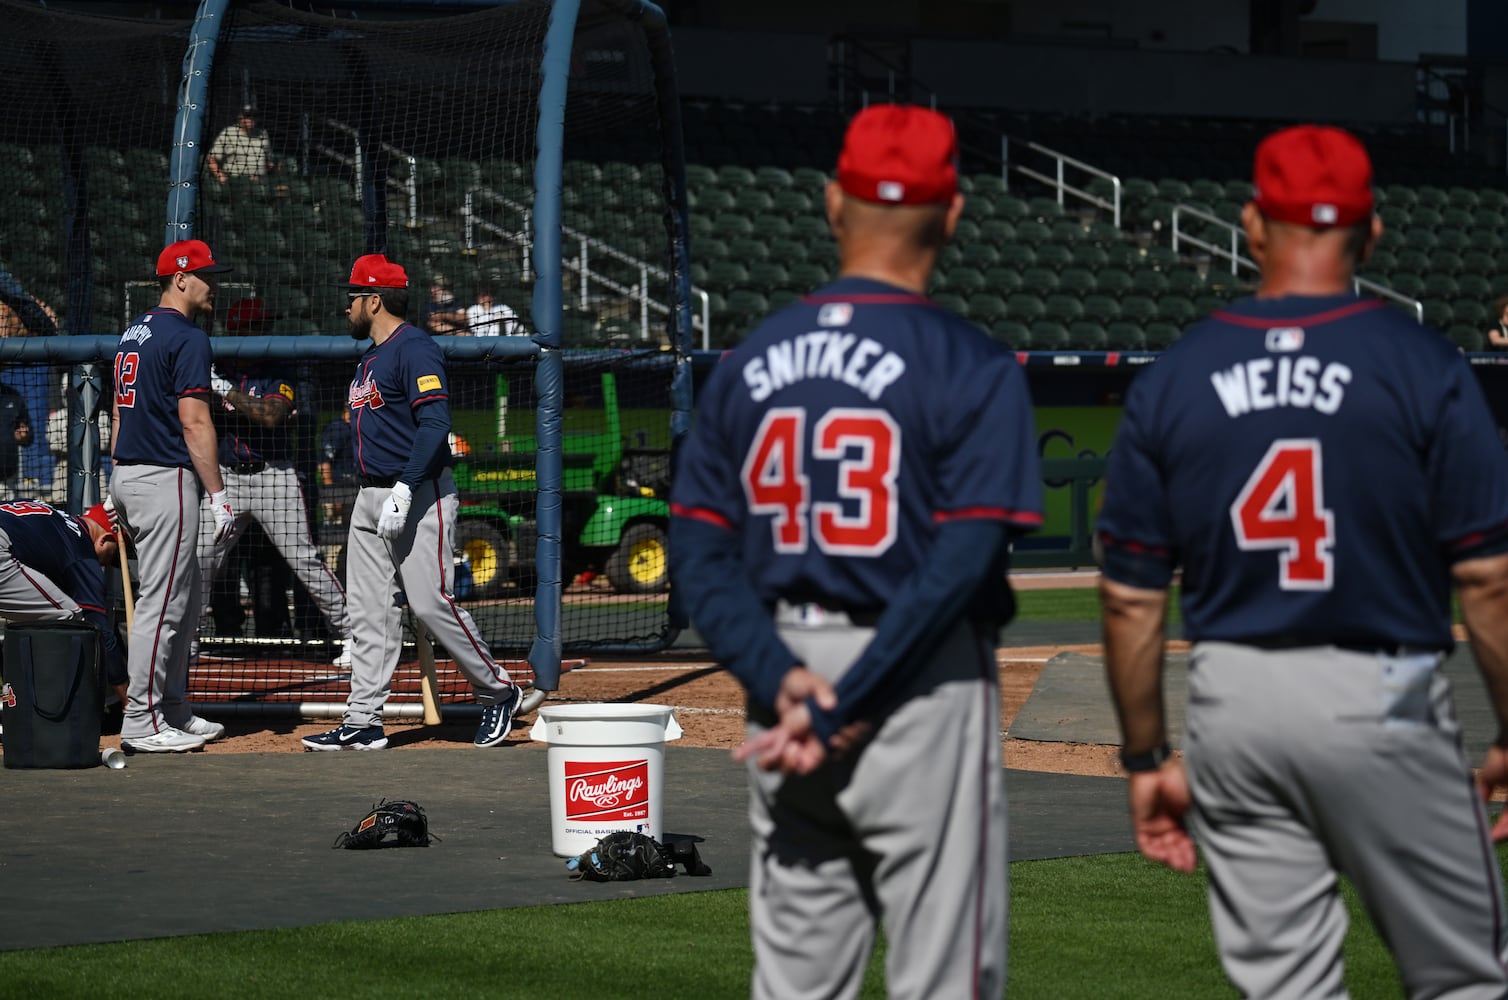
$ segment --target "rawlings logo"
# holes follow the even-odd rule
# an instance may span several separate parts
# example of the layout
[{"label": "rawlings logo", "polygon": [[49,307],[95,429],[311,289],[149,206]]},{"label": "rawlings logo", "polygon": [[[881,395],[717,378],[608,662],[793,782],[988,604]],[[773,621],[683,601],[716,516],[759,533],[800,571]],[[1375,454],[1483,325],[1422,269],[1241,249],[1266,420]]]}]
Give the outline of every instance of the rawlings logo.
[{"label": "rawlings logo", "polygon": [[366,407],[370,409],[375,409],[384,405],[384,401],[373,379],[369,378],[363,382],[353,382],[350,387],[348,395],[349,404],[353,407]]},{"label": "rawlings logo", "polygon": [[616,821],[648,818],[648,760],[617,762],[565,762],[567,820],[591,819],[601,821]]},{"label": "rawlings logo", "polygon": [[10,683],[6,683],[0,691],[0,703],[2,703],[7,707],[12,708],[16,707],[17,699]]}]

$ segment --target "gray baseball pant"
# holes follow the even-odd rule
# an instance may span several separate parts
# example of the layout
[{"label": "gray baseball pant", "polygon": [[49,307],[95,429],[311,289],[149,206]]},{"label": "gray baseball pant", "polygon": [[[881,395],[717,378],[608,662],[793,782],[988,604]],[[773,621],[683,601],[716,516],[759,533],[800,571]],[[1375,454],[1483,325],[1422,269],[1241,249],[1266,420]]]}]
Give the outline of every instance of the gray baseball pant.
[{"label": "gray baseball pant", "polygon": [[46,576],[16,560],[11,551],[11,539],[7,533],[0,529],[0,619],[7,621],[69,621],[82,619],[82,611],[75,601]]},{"label": "gray baseball pant", "polygon": [[[788,777],[749,766],[752,843],[750,904],[755,966],[751,995],[758,1000],[858,996],[880,919],[885,922],[887,994],[892,998],[1000,997],[1005,989],[1008,934],[1007,816],[1000,738],[1000,702],[992,636],[968,623],[956,627],[934,654],[907,674],[901,704],[878,722],[871,741],[849,759],[830,760],[811,775]],[[830,610],[816,617],[784,604],[775,612],[779,633],[800,662],[833,681],[843,675],[875,633]],[[752,719],[748,728],[751,739],[765,728]]]},{"label": "gray baseball pant", "polygon": [[232,535],[217,545],[214,541],[216,525],[206,496],[202,502],[198,553],[201,569],[201,621],[208,611],[213,585],[230,551],[253,518],[261,525],[274,546],[342,640],[350,637],[350,622],[345,595],[334,575],[318,557],[308,530],[307,511],[303,494],[293,468],[268,466],[259,473],[242,474],[221,466],[222,475],[236,519]]},{"label": "gray baseball pant", "polygon": [[379,724],[401,650],[403,599],[471,682],[478,702],[489,705],[511,695],[511,680],[490,654],[490,646],[467,611],[457,603],[452,591],[456,540],[455,524],[459,501],[451,474],[447,471],[436,479],[426,480],[414,490],[409,517],[403,532],[390,543],[375,533],[381,509],[391,491],[383,487],[363,487],[356,498],[347,544],[347,594],[351,617],[352,688],[344,717],[345,725],[361,728]]},{"label": "gray baseball pant", "polygon": [[1508,994],[1508,951],[1502,879],[1460,740],[1448,678],[1438,670],[1439,654],[1390,656],[1322,647],[1269,650],[1206,641],[1193,646],[1189,679],[1186,760],[1193,798],[1191,827],[1209,868],[1209,906],[1224,969],[1243,997],[1276,999],[1346,997],[1340,953],[1348,919],[1337,889],[1336,871],[1349,877],[1395,959],[1408,997],[1497,1000]]},{"label": "gray baseball pant", "polygon": [[186,696],[189,647],[198,618],[194,603],[200,593],[199,566],[195,551],[199,528],[200,484],[192,469],[146,465],[116,465],[109,492],[136,548],[138,585],[134,616],[128,642],[128,700],[120,736],[125,741],[152,735],[167,727],[186,725],[193,715]]}]

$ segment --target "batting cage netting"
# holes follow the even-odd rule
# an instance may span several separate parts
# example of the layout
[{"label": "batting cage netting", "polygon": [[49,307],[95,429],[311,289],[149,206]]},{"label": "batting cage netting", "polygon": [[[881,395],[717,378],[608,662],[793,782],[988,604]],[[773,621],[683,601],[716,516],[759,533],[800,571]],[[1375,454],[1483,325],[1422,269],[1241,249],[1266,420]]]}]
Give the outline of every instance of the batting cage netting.
[{"label": "batting cage netting", "polygon": [[[368,16],[312,14],[281,4],[205,0],[195,21],[136,21],[78,15],[6,0],[0,101],[26,114],[0,115],[0,324],[0,405],[11,393],[37,434],[0,458],[0,490],[80,510],[108,490],[110,369],[120,331],[158,298],[155,255],[170,240],[203,238],[234,271],[221,281],[212,332],[218,374],[237,385],[286,384],[294,415],[269,425],[242,412],[216,413],[226,480],[294,484],[256,516],[217,576],[204,608],[190,694],[195,701],[339,707],[350,679],[332,664],[341,647],[329,596],[310,583],[302,538],[339,581],[355,479],[346,397],[362,344],[347,336],[345,280],[357,255],[383,251],[410,275],[409,320],[440,339],[451,382],[453,474],[460,494],[455,597],[470,610],[499,658],[546,690],[555,687],[562,655],[663,648],[675,635],[667,605],[666,536],[670,441],[689,411],[689,309],[679,125],[663,16],[638,0],[524,1],[446,13],[398,4],[365,4]],[[410,644],[395,680],[394,703],[417,700],[418,674]],[[457,672],[439,671],[444,695],[471,700]]]}]

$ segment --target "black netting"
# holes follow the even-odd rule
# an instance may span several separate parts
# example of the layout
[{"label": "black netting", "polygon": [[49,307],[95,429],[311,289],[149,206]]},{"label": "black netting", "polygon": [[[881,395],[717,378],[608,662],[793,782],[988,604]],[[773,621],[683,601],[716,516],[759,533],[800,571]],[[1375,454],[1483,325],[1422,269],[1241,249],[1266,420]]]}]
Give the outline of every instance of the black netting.
[{"label": "black netting", "polygon": [[[612,2],[584,3],[575,40],[563,134],[561,261],[543,264],[546,282],[561,274],[564,316],[535,311],[536,168],[542,57],[551,4],[531,1],[460,13],[355,20],[300,12],[276,3],[233,3],[214,50],[191,199],[168,202],[191,22],[88,17],[0,0],[9,28],[0,44],[8,69],[0,93],[26,115],[0,116],[0,256],[4,333],[65,331],[113,336],[159,296],[152,266],[172,220],[236,270],[222,281],[212,333],[218,338],[263,334],[290,340],[252,362],[229,340],[217,341],[217,363],[226,377],[288,381],[298,415],[269,433],[222,414],[222,434],[252,438],[296,470],[300,489],[248,533],[223,571],[201,627],[194,698],[332,702],[344,697],[343,676],[329,665],[339,637],[272,547],[272,537],[306,526],[322,562],[340,575],[352,484],[324,450],[339,432],[353,361],[310,361],[293,337],[346,333],[344,281],[355,256],[380,250],[407,268],[412,284],[409,319],[442,336],[536,335],[558,330],[567,349],[560,633],[563,651],[646,647],[667,641],[665,558],[672,356],[669,211],[656,84],[641,24]],[[501,658],[522,658],[536,635],[536,389],[534,355],[470,349],[451,353],[454,470],[462,498],[457,593]],[[29,394],[38,441],[9,490],[64,502],[71,469],[47,443],[42,416],[65,416],[64,366],[8,365],[0,377]],[[464,698],[455,674],[441,684]]]}]

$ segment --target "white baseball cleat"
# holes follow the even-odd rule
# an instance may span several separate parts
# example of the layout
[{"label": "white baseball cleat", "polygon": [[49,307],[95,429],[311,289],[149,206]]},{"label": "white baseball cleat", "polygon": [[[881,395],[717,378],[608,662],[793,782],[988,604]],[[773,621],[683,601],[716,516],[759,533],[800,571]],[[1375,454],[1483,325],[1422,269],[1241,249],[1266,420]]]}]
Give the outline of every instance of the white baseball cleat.
[{"label": "white baseball cleat", "polygon": [[200,737],[207,743],[220,739],[225,733],[226,727],[222,724],[205,719],[194,715],[188,722],[177,728],[190,735]]},{"label": "white baseball cleat", "polygon": [[171,727],[167,727],[157,733],[142,737],[122,738],[121,748],[128,754],[143,753],[175,753],[201,749],[205,744],[205,738]]},{"label": "white baseball cleat", "polygon": [[347,639],[342,642],[341,652],[332,662],[333,666],[343,669],[348,669],[352,667],[351,645],[351,641]]}]

